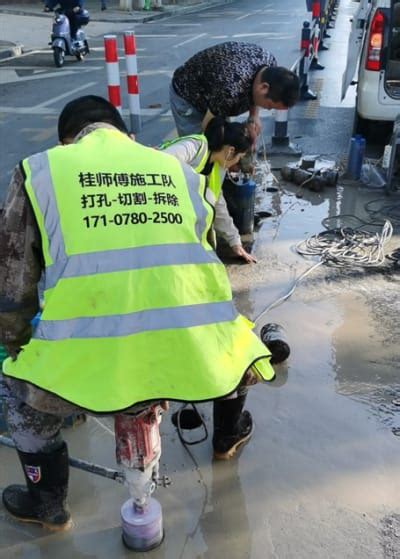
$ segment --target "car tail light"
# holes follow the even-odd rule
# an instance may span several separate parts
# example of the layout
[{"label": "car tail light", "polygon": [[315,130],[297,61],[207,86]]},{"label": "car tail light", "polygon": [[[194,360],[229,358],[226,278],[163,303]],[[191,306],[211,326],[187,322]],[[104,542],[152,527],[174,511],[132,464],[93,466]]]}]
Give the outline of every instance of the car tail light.
[{"label": "car tail light", "polygon": [[384,24],[385,19],[383,12],[377,10],[374,16],[371,24],[370,31],[368,39],[368,49],[366,61],[366,70],[379,71],[381,63],[380,61],[383,42]]}]

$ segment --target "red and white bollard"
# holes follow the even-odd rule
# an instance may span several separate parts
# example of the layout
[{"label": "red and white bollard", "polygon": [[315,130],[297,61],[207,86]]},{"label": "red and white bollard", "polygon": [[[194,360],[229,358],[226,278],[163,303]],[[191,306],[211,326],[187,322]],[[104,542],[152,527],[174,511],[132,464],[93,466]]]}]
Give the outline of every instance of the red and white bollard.
[{"label": "red and white bollard", "polygon": [[116,35],[105,35],[104,40],[105,56],[107,76],[108,96],[110,103],[116,107],[121,113],[122,111],[121,92],[118,53],[117,39]]},{"label": "red and white bollard", "polygon": [[141,129],[141,122],[140,107],[138,73],[135,36],[133,31],[126,31],[124,34],[124,47],[127,72],[127,79],[128,99],[130,120],[131,132],[138,133]]}]

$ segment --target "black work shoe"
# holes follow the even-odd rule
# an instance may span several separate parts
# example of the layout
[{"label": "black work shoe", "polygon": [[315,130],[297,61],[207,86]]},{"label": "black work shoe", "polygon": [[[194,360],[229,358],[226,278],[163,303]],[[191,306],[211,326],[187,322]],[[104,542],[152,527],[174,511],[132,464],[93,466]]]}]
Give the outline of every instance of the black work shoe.
[{"label": "black work shoe", "polygon": [[234,434],[225,434],[218,429],[214,431],[213,441],[214,459],[219,460],[227,460],[231,459],[242,445],[249,440],[252,435],[254,428],[252,417],[250,413],[246,410],[241,413],[240,418],[237,424],[236,433]]},{"label": "black work shoe", "polygon": [[24,485],[10,485],[3,491],[2,498],[3,503],[7,511],[14,517],[21,521],[28,522],[37,523],[50,530],[57,531],[65,531],[72,527],[71,515],[67,507],[64,503],[49,496],[43,492],[40,501],[33,498],[29,490]]}]

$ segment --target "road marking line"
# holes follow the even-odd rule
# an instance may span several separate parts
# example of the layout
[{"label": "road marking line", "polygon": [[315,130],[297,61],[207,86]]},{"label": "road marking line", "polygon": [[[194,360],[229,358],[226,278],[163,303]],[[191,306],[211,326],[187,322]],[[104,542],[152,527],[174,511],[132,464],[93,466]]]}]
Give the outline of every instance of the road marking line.
[{"label": "road marking line", "polygon": [[201,34],[186,40],[173,46],[173,48],[177,48],[184,45],[199,39],[199,38],[203,37],[207,35],[207,33],[201,33]]},{"label": "road marking line", "polygon": [[[0,107],[0,114],[7,115],[9,114],[14,115],[30,115],[32,114],[45,116],[46,115],[59,115],[59,109],[52,108],[48,107]],[[170,109],[166,111],[162,108],[154,109],[147,108],[143,108],[141,111],[141,115],[147,117],[159,116],[172,117],[172,113]],[[128,109],[122,111],[122,115],[126,116],[130,115]]]},{"label": "road marking line", "polygon": [[[139,71],[139,77],[156,75],[163,74],[167,75],[171,77],[173,76],[174,70],[142,70],[144,71]],[[125,74],[126,76],[126,72],[121,72],[121,75]]]},{"label": "road marking line", "polygon": [[57,102],[58,101],[74,94],[82,90],[90,87],[97,84],[97,82],[90,82],[85,84],[56,97],[54,97],[51,99],[37,105],[32,108],[34,109],[38,109]]},{"label": "road marking line", "polygon": [[140,35],[138,34],[134,36],[137,38],[150,38],[154,39],[161,38],[175,38],[179,36],[176,34],[157,34],[159,35],[151,34],[142,34]]},{"label": "road marking line", "polygon": [[5,59],[0,60],[0,64],[4,64],[11,60],[20,59],[24,57],[28,56],[42,52],[43,51],[37,50],[32,50],[34,51],[29,51],[25,53],[23,53],[19,55],[14,56],[5,58]]},{"label": "road marking line", "polygon": [[[104,47],[90,47],[90,52],[104,52]],[[146,48],[136,48],[136,51],[139,52],[143,52],[147,50]],[[117,49],[121,52],[122,52],[125,50],[122,48]]]},{"label": "road marking line", "polygon": [[18,84],[24,82],[42,79],[61,78],[68,75],[75,75],[79,73],[87,73],[91,71],[97,71],[103,68],[99,66],[96,67],[94,66],[83,69],[71,70],[59,70],[54,72],[34,74],[27,76],[14,78],[7,76],[5,72],[0,73],[0,84],[2,85],[12,83],[16,83]]},{"label": "road marking line", "polygon": [[[199,23],[163,23],[165,24],[161,24],[161,26],[166,27],[185,26],[200,26],[203,24]],[[151,21],[152,25],[154,25],[158,22],[152,22]],[[159,23],[158,25],[160,25]]]},{"label": "road marking line", "polygon": [[240,16],[234,19],[237,21],[239,21],[248,17],[253,14],[251,13],[247,13],[245,14]]},{"label": "road marking line", "polygon": [[295,35],[289,34],[285,35],[279,32],[258,32],[256,33],[244,33],[232,35],[233,38],[239,38],[246,37],[259,36],[268,37],[272,39],[286,39],[291,38]]},{"label": "road marking line", "polygon": [[30,141],[38,143],[42,143],[48,140],[56,134],[56,131],[54,127],[47,128],[24,128],[19,131],[24,136],[28,136]]},{"label": "road marking line", "polygon": [[48,71],[48,67],[44,68],[43,66],[31,65],[26,66],[24,65],[10,65],[5,68],[12,70],[19,71],[17,70],[26,71],[40,71],[44,72]]}]

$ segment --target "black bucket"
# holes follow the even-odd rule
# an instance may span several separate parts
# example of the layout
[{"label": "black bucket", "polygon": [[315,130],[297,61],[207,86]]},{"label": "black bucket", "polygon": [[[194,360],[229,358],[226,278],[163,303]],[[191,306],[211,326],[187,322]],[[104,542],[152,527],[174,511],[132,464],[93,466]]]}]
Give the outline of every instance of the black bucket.
[{"label": "black bucket", "polygon": [[255,182],[251,179],[241,182],[234,183],[228,176],[223,183],[223,194],[225,198],[229,212],[238,230],[241,235],[252,233],[254,229],[255,197],[256,186]]}]

